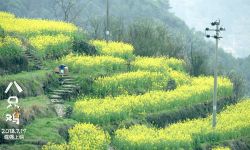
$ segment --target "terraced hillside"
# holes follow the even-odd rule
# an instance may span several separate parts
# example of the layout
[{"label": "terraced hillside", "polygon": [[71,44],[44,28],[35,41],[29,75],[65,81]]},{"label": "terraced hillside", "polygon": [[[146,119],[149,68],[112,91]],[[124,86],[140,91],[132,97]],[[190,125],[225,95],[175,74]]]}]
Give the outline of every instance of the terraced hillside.
[{"label": "terraced hillside", "polygon": [[[0,132],[0,149],[10,150],[15,149],[23,150],[28,149],[58,150],[107,149],[197,149],[202,148],[207,149],[232,148],[231,144],[225,144],[226,140],[249,139],[250,125],[249,100],[245,99],[239,102],[233,98],[233,83],[226,77],[218,77],[218,99],[219,108],[218,125],[216,129],[211,129],[211,103],[213,95],[213,77],[208,76],[192,77],[187,71],[185,60],[161,56],[157,57],[142,57],[134,55],[132,45],[127,43],[86,39],[84,33],[78,31],[76,26],[68,23],[44,20],[17,18],[12,14],[0,12],[0,25],[3,32],[0,48],[0,58],[4,63],[7,59],[13,59],[17,57],[24,59],[24,68],[19,70],[5,68],[0,66],[1,75],[0,84],[0,100],[1,128],[25,128],[26,132],[23,140],[4,140],[4,135]],[[5,121],[5,114],[11,111],[4,107],[7,103],[6,99],[13,94],[19,95],[21,112],[20,116],[21,124],[17,126]],[[12,90],[7,95],[4,91],[10,81],[17,81],[25,92],[19,94],[18,91]],[[70,72],[63,76],[56,74],[53,69],[62,64],[68,66]],[[76,41],[82,41],[83,48],[75,45]],[[39,67],[34,67],[40,61]],[[9,66],[20,65],[16,63]]]}]

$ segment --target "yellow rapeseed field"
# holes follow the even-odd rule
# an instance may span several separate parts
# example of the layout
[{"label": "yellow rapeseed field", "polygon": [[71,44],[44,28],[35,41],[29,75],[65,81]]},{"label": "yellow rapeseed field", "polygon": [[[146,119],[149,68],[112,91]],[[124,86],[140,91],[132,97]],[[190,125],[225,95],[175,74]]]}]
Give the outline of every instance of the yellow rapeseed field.
[{"label": "yellow rapeseed field", "polygon": [[[84,121],[96,123],[105,123],[118,120],[123,120],[132,117],[137,114],[143,113],[158,112],[156,111],[179,109],[185,106],[191,106],[195,104],[202,103],[212,99],[213,79],[212,77],[200,77],[198,78],[193,78],[191,84],[183,85],[172,91],[164,92],[166,91],[154,91],[147,93],[143,95],[135,96],[137,95],[128,96],[124,95],[113,98],[111,97],[107,97],[103,99],[96,99],[80,100],[76,102],[74,106],[74,110],[75,118],[79,120]],[[218,95],[219,98],[228,97],[232,95],[232,83],[228,79],[224,78],[219,78],[219,82]]]},{"label": "yellow rapeseed field", "polygon": [[94,40],[90,41],[90,44],[96,47],[99,53],[99,54],[104,55],[119,57],[126,59],[132,58],[133,57],[133,53],[134,49],[132,45],[127,43],[119,42],[110,41],[107,43],[106,41],[98,40]]},{"label": "yellow rapeseed field", "polygon": [[110,143],[110,136],[106,133],[100,128],[94,125],[86,123],[81,123],[83,124],[79,124],[75,125],[72,129],[69,129],[69,134],[70,140],[68,144],[58,144],[48,143],[47,145],[43,146],[42,150],[107,150]]},{"label": "yellow rapeseed field", "polygon": [[0,18],[6,18],[4,19],[9,18],[15,18],[15,15],[11,13],[7,12],[4,12],[0,11]]},{"label": "yellow rapeseed field", "polygon": [[201,119],[188,120],[180,123],[173,124],[163,129],[158,129],[146,127],[145,125],[137,125],[132,127],[128,129],[121,129],[116,131],[116,136],[115,141],[117,147],[121,149],[141,149],[145,150],[150,149],[192,149],[198,144],[210,142],[220,141],[237,138],[238,137],[248,135],[250,134],[250,100],[245,100],[235,105],[229,106],[222,112],[217,117],[218,121],[217,126],[215,130],[211,127],[212,117]]},{"label": "yellow rapeseed field", "polygon": [[182,60],[173,58],[161,57],[136,57],[135,61],[132,62],[131,65],[134,70],[143,70],[158,71],[163,72],[167,70],[168,68],[172,68],[172,69],[180,71],[184,71],[185,66],[185,62]]},{"label": "yellow rapeseed field", "polygon": [[56,45],[60,45],[64,43],[68,43],[72,41],[71,37],[61,34],[55,36],[45,35],[40,35],[33,37],[32,36],[29,40],[32,46],[33,46],[38,50],[45,51],[47,47],[47,46]]},{"label": "yellow rapeseed field", "polygon": [[95,80],[93,86],[93,93],[94,95],[99,97],[112,96],[117,96],[123,94],[141,94],[154,90],[166,90],[167,88],[168,81],[171,79],[175,80],[178,87],[179,86],[189,83],[189,82],[191,78],[183,73],[172,70],[172,71],[166,73],[143,71],[138,71],[123,73],[111,76],[105,77],[100,77]]},{"label": "yellow rapeseed field", "polygon": [[145,93],[151,90],[162,90],[166,88],[167,82],[169,78],[168,75],[156,72],[141,71],[137,71],[135,72],[131,72],[118,74],[110,77],[100,77],[94,81],[93,88],[93,93],[95,96],[104,97],[108,95],[113,96],[117,96],[123,94],[140,94]]},{"label": "yellow rapeseed field", "polygon": [[22,45],[21,39],[20,41],[18,38],[10,37],[12,36],[7,36],[4,38],[0,38],[0,47],[4,46],[6,44],[14,44],[21,47]]},{"label": "yellow rapeseed field", "polygon": [[12,14],[1,12],[0,15],[0,26],[7,32],[13,32],[25,34],[29,34],[33,33],[40,34],[43,32],[68,32],[66,33],[75,32],[77,29],[78,28],[74,25],[70,23],[67,23],[59,21],[55,21],[39,19],[33,19],[19,18],[15,18]]},{"label": "yellow rapeseed field", "polygon": [[0,38],[0,56],[4,57],[8,56],[6,57],[12,57],[14,56],[21,55],[22,47],[22,43],[18,38],[10,37],[12,36],[7,36],[4,38]]},{"label": "yellow rapeseed field", "polygon": [[89,75],[94,77],[100,75],[112,74],[116,72],[127,71],[126,61],[124,59],[112,57],[113,56],[85,56],[79,55],[79,56],[70,54],[72,55],[67,55],[67,56],[63,58],[61,62],[67,65],[68,65],[72,72],[79,73],[83,75]]},{"label": "yellow rapeseed field", "polygon": [[36,48],[37,52],[41,57],[50,58],[59,57],[70,52],[71,50],[71,45],[72,39],[70,36],[62,35],[64,34],[60,34],[56,35],[52,35],[54,36],[48,35],[39,35],[29,38],[29,41],[32,46]]},{"label": "yellow rapeseed field", "polygon": [[228,147],[223,147],[219,146],[219,147],[212,148],[212,150],[232,150]]}]

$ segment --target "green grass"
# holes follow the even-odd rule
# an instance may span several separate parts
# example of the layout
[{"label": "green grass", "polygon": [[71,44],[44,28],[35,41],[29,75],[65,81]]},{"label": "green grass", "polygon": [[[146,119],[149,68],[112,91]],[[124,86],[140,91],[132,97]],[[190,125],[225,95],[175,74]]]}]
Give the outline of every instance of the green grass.
[{"label": "green grass", "polygon": [[[36,106],[40,108],[44,108],[45,109],[47,107],[50,102],[47,96],[43,95],[35,97],[30,97],[23,99],[25,98],[20,98],[19,101],[18,105],[19,105],[21,109],[27,110],[33,107],[34,106]],[[10,109],[7,109],[8,104],[7,99],[5,100],[0,101],[0,117],[3,118],[4,118],[5,113],[9,112]]]},{"label": "green grass", "polygon": [[[35,97],[29,97],[24,99],[20,98],[19,101],[19,106],[23,109],[24,109],[25,114],[30,114],[35,115],[34,120],[29,120],[29,124],[25,126],[21,127],[25,129],[26,129],[24,140],[18,141],[14,144],[1,144],[0,146],[0,150],[4,149],[9,150],[28,150],[32,149],[36,150],[40,149],[39,143],[53,142],[56,143],[62,143],[66,142],[66,138],[60,135],[59,130],[60,128],[73,126],[77,122],[73,120],[69,119],[65,119],[57,118],[55,112],[52,111],[51,106],[52,106],[47,96],[43,95]],[[9,110],[5,107],[8,105],[7,100],[2,100],[4,101],[0,101],[0,117],[4,119],[5,112],[6,114]],[[38,114],[33,112],[37,109],[39,109]],[[38,145],[35,144],[37,143]]]},{"label": "green grass", "polygon": [[[55,80],[55,77],[53,73],[49,71],[40,70],[40,71],[27,72],[17,73],[19,74],[1,76],[0,79],[0,100],[5,99],[12,95],[16,95],[21,98],[21,97],[25,97],[43,95],[44,93],[44,91],[48,85],[51,81]],[[6,95],[4,92],[10,82],[16,81],[19,85],[20,85],[24,92],[20,93],[16,90],[15,86],[12,87]]]},{"label": "green grass", "polygon": [[0,144],[0,150],[39,150],[41,149],[41,145],[37,145],[29,144],[30,143],[49,142],[60,143],[64,143],[66,142],[64,138],[60,135],[58,130],[59,128],[67,125],[68,126],[72,126],[77,123],[76,121],[68,119],[52,118],[38,118],[29,125],[23,128],[27,129],[25,135],[24,140],[17,142],[14,144]]},{"label": "green grass", "polygon": [[27,125],[25,128],[27,129],[24,139],[25,137],[24,142],[27,141],[35,141],[33,142],[39,141],[59,143],[63,143],[66,142],[64,138],[61,136],[60,135],[58,129],[61,127],[68,126],[72,126],[78,122],[75,121],[70,119],[52,118],[38,118],[40,119],[36,119],[31,123],[33,124]]},{"label": "green grass", "polygon": [[1,144],[0,146],[0,150],[40,150],[39,146],[34,145],[30,144],[12,144],[14,145],[8,144]]}]

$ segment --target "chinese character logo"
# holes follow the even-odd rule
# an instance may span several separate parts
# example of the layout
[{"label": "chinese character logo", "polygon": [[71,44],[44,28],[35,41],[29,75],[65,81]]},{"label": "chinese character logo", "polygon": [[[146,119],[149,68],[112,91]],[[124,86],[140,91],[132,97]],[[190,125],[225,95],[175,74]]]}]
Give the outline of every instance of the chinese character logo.
[{"label": "chinese character logo", "polygon": [[[20,122],[20,107],[18,105],[18,97],[16,96],[10,96],[7,101],[8,103],[7,109],[13,108],[11,109],[13,109],[12,114],[6,114],[6,121],[12,122],[17,124],[18,126]],[[12,86],[14,84],[17,89],[19,93],[23,92],[22,88],[18,85],[16,81],[12,82],[11,81],[5,91],[5,93],[9,93],[8,92]]]},{"label": "chinese character logo", "polygon": [[14,111],[11,116],[11,114],[6,114],[6,121],[12,122],[17,124],[18,126],[20,122],[20,118],[19,120],[20,116],[20,108],[18,107],[17,106],[14,110]]}]

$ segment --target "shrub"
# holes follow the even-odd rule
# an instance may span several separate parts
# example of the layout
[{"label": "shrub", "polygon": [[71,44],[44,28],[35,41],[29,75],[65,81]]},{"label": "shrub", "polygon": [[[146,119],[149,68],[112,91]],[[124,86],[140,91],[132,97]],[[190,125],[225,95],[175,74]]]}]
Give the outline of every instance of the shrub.
[{"label": "shrub", "polygon": [[233,92],[234,90],[234,95],[236,99],[240,99],[245,95],[246,91],[245,88],[246,90],[246,82],[243,76],[240,74],[233,71],[232,71],[228,73],[228,77],[229,77],[233,84],[234,89]]},{"label": "shrub", "polygon": [[95,47],[89,44],[83,40],[77,40],[79,41],[74,40],[73,45],[73,51],[77,53],[89,55],[96,55],[97,53],[97,51]]},{"label": "shrub", "polygon": [[97,51],[95,47],[91,45],[87,42],[86,41],[86,37],[85,39],[84,33],[80,32],[74,35],[73,47],[73,51],[80,54],[92,55],[96,55],[97,53]]},{"label": "shrub", "polygon": [[[5,129],[8,128],[8,125],[6,121],[2,119],[0,119],[0,127],[1,129]],[[0,133],[0,144],[2,144],[6,142],[8,142],[4,139],[4,135],[2,134],[2,130]]]},{"label": "shrub", "polygon": [[167,91],[176,89],[177,86],[175,80],[171,79],[167,82],[167,86],[166,89]]},{"label": "shrub", "polygon": [[69,142],[69,135],[68,130],[74,126],[71,125],[64,125],[62,126],[58,129],[58,133],[64,138],[66,142]]},{"label": "shrub", "polygon": [[5,37],[6,36],[3,28],[0,26],[0,38],[2,41],[0,42],[3,42],[3,40]]},{"label": "shrub", "polygon": [[0,56],[0,75],[8,74],[13,73],[17,73],[23,71],[27,71],[29,69],[28,65],[28,61],[26,57],[22,56],[3,57]]}]

